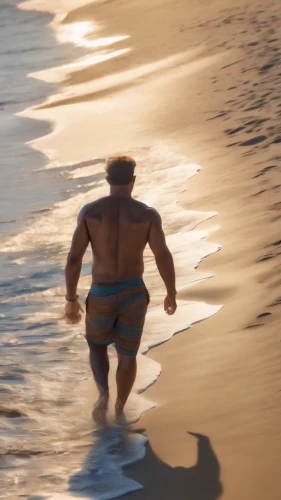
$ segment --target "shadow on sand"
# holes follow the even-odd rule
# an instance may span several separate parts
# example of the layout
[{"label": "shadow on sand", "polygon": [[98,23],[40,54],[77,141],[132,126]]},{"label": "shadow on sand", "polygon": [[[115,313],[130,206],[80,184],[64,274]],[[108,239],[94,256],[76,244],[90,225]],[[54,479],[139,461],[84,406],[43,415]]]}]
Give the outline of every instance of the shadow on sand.
[{"label": "shadow on sand", "polygon": [[197,461],[195,465],[189,468],[181,467],[171,467],[159,459],[153,451],[148,442],[146,455],[147,467],[138,467],[130,476],[143,485],[144,490],[135,494],[135,498],[140,500],[143,499],[150,500],[158,498],[162,500],[214,500],[220,498],[223,488],[220,479],[220,465],[212,447],[209,438],[203,435],[190,432],[188,433],[197,439]]},{"label": "shadow on sand", "polygon": [[[126,463],[121,449],[125,447],[133,434],[124,430],[120,444],[120,434],[110,430],[99,432],[95,444],[85,459],[83,469],[71,477],[69,481],[69,491],[77,493],[77,489],[84,497],[93,498],[93,494],[105,498],[111,498],[127,493],[126,499],[152,500],[158,498],[162,500],[214,500],[220,498],[223,488],[220,479],[220,465],[212,447],[209,438],[200,434],[189,432],[197,441],[197,461],[195,465],[189,468],[181,467],[174,468],[161,461],[153,451],[149,443],[146,444],[146,450],[145,461],[134,465],[122,471]],[[143,486],[143,490],[130,493],[134,488],[135,481]],[[109,490],[116,495],[107,497]],[[113,461],[108,460],[108,456],[115,457]]]}]

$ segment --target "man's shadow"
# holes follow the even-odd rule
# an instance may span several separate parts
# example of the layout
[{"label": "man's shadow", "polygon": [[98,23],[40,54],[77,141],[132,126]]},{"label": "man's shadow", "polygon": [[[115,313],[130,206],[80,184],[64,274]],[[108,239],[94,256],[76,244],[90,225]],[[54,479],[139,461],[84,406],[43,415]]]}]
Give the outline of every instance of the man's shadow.
[{"label": "man's shadow", "polygon": [[144,486],[144,491],[137,494],[136,498],[149,500],[155,498],[161,498],[161,500],[213,500],[217,499],[221,496],[223,489],[220,477],[220,465],[208,437],[200,434],[189,432],[190,435],[197,439],[197,461],[195,465],[189,468],[181,467],[172,467],[161,461],[154,453],[149,443],[147,445],[147,450],[146,454],[148,466],[144,469],[144,467],[140,467],[130,476]]},{"label": "man's shadow", "polygon": [[[142,500],[152,500],[157,497],[163,500],[215,500],[221,496],[223,489],[220,479],[220,465],[208,437],[200,434],[189,432],[197,441],[197,461],[195,465],[189,468],[181,467],[172,467],[161,461],[156,455],[148,442],[146,446],[145,462],[138,463],[122,471],[120,464],[122,460],[122,446],[126,447],[126,442],[131,433],[123,434],[121,442],[116,439],[116,431],[103,430],[98,435],[98,440],[86,457],[83,469],[69,478],[69,490],[85,497],[92,498],[93,494],[104,494],[110,490],[117,496],[124,493],[132,491],[135,481],[143,486],[142,490],[126,497]],[[113,457],[113,461],[108,460],[109,456]],[[112,442],[112,448],[110,452],[110,442]]]}]

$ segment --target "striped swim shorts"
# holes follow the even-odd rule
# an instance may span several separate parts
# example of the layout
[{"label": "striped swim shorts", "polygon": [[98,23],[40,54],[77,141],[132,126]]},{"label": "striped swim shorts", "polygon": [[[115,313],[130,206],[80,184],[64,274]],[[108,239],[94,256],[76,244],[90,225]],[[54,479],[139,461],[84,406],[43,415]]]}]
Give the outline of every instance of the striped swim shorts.
[{"label": "striped swim shorts", "polygon": [[117,351],[121,354],[136,356],[139,348],[149,301],[149,295],[142,278],[128,280],[120,283],[94,283],[91,288],[86,301],[86,339],[90,349],[96,345],[102,345],[107,346],[114,343]]}]

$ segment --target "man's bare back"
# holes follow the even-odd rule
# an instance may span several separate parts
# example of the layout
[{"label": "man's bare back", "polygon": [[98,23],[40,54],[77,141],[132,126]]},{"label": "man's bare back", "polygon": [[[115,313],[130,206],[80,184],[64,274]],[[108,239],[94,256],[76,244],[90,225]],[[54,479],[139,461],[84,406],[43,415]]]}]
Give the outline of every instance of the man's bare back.
[{"label": "man's bare back", "polygon": [[82,216],[88,230],[93,254],[93,268],[92,270],[93,282],[104,282],[121,281],[142,276],[144,271],[143,254],[146,245],[148,241],[150,228],[152,222],[155,217],[155,211],[144,204],[129,197],[115,195],[111,195],[98,200],[90,204],[85,206],[82,212]]},{"label": "man's bare back", "polygon": [[71,324],[80,322],[82,308],[78,300],[77,287],[82,265],[82,259],[90,242],[93,254],[92,285],[86,303],[86,337],[90,350],[90,363],[99,393],[99,398],[93,410],[93,416],[96,421],[104,424],[109,396],[108,380],[109,364],[107,347],[114,342],[118,357],[118,366],[116,375],[117,389],[117,397],[115,407],[116,419],[119,421],[136,376],[136,357],[140,344],[149,299],[148,292],[142,278],[144,270],[143,252],[148,243],[154,255],[157,267],[166,287],[167,294],[164,300],[164,310],[169,315],[173,315],[177,308],[174,265],[172,256],[167,246],[160,216],[157,211],[138,201],[133,199],[131,195],[135,183],[134,169],[136,165],[131,157],[116,157],[108,159],[106,180],[110,185],[110,195],[84,206],[78,217],[77,227],[74,233],[66,267],[66,298],[65,317]]}]

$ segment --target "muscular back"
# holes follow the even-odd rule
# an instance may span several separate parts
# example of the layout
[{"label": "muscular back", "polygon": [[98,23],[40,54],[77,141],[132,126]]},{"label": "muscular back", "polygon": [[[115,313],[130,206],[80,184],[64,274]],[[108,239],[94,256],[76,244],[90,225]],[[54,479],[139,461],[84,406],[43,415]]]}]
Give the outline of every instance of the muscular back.
[{"label": "muscular back", "polygon": [[93,280],[106,282],[123,280],[142,276],[144,270],[143,257],[144,249],[148,241],[150,228],[154,210],[148,207],[144,204],[128,197],[111,195],[85,206],[82,212],[82,217],[86,226],[93,253]]},{"label": "muscular back", "polygon": [[[129,197],[130,196],[111,195],[84,206],[79,215],[77,227],[74,233],[66,267],[66,287],[68,300],[74,298],[75,304],[77,297],[77,286],[81,269],[83,256],[90,241],[94,258],[93,269],[93,282],[113,282],[122,281],[133,278],[142,277],[144,269],[143,254],[147,242],[154,255],[159,272],[166,286],[167,296],[164,301],[164,308],[167,314],[173,314],[176,309],[176,302],[175,273],[172,255],[167,247],[160,217],[157,211]],[[80,306],[78,302],[78,309],[74,313],[79,317]]]}]

